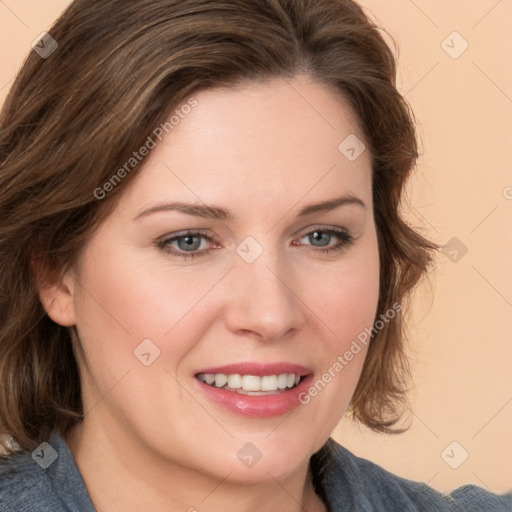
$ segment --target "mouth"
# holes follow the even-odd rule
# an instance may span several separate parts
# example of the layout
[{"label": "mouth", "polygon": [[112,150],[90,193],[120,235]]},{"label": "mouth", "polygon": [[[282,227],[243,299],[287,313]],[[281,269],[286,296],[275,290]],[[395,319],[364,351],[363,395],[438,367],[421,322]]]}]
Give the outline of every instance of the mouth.
[{"label": "mouth", "polygon": [[264,418],[276,416],[289,412],[301,405],[300,396],[307,391],[313,379],[313,370],[299,365],[284,363],[261,364],[257,363],[241,363],[219,367],[202,369],[194,374],[195,381],[206,397],[217,405],[231,412],[244,416]]},{"label": "mouth", "polygon": [[300,375],[292,373],[285,373],[261,376],[255,375],[229,374],[219,373],[200,373],[195,375],[198,380],[212,387],[229,391],[248,396],[262,396],[279,394],[296,387],[304,377]]}]

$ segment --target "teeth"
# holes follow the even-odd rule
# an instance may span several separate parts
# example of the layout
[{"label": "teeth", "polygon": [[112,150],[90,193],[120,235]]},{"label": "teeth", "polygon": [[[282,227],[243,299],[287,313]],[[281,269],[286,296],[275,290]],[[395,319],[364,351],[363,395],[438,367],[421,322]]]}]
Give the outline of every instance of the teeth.
[{"label": "teeth", "polygon": [[261,378],[261,391],[272,391],[277,390],[278,386],[277,388],[278,377],[275,375],[271,376],[265,376]]},{"label": "teeth", "polygon": [[197,378],[201,381],[218,388],[226,387],[235,390],[251,392],[259,392],[283,390],[288,388],[292,388],[299,384],[301,377],[295,374],[286,374],[272,375],[260,377],[261,376],[233,374],[228,375],[219,373],[217,374],[198,374]]},{"label": "teeth", "polygon": [[281,374],[280,376],[279,374],[277,381],[277,385],[279,389],[285,389],[287,386],[288,381],[288,377],[287,374]]},{"label": "teeth", "polygon": [[244,375],[242,378],[242,389],[246,391],[261,391],[261,377],[257,376],[248,375]]},{"label": "teeth", "polygon": [[219,388],[224,386],[227,382],[228,381],[228,377],[226,375],[222,374],[215,374],[215,381],[214,384],[216,385],[214,386]]},{"label": "teeth", "polygon": [[242,379],[241,375],[237,374],[235,375],[229,375],[227,378],[227,383],[228,387],[235,389],[238,389],[242,387]]}]

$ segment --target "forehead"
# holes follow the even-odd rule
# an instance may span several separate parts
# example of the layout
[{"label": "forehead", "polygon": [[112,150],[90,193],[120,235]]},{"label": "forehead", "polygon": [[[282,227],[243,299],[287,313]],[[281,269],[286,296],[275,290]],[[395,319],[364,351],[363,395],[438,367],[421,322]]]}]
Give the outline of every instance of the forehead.
[{"label": "forehead", "polygon": [[369,152],[364,150],[356,160],[347,158],[344,141],[362,141],[363,137],[355,116],[344,100],[325,85],[314,83],[303,76],[292,80],[278,79],[262,83],[252,83],[232,89],[212,89],[201,91],[194,96],[198,106],[187,110],[146,159],[136,179],[126,191],[125,203],[136,206],[156,200],[175,199],[209,203],[228,202],[242,209],[250,198],[251,208],[257,203],[260,209],[286,206],[292,199],[296,202],[305,195],[309,201],[347,193],[361,196],[368,203],[371,192],[371,162]]}]

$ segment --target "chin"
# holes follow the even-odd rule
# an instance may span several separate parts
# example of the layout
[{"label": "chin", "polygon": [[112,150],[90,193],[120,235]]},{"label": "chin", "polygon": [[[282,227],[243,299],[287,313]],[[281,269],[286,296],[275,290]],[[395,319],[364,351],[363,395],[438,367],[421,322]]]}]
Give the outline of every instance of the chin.
[{"label": "chin", "polygon": [[[239,437],[231,441],[229,449],[211,456],[218,460],[223,472],[223,478],[229,473],[229,481],[238,483],[267,484],[276,480],[284,480],[298,471],[304,471],[307,467],[311,455],[324,444],[324,440],[319,438],[313,447],[311,437],[297,437],[297,430],[288,433],[284,428],[282,432],[276,431],[272,433],[268,431],[264,434]],[[225,457],[229,452],[229,458]]]}]

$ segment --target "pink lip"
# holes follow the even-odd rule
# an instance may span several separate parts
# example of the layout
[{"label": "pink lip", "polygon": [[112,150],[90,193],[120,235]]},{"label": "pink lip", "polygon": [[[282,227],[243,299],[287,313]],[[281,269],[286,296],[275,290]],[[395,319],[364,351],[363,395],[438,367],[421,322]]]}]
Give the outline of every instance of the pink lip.
[{"label": "pink lip", "polygon": [[265,418],[279,416],[293,410],[301,405],[299,397],[306,392],[310,386],[314,376],[312,370],[299,365],[284,363],[263,364],[257,363],[240,363],[218,367],[206,368],[197,373],[210,373],[237,374],[263,376],[268,375],[278,375],[284,373],[293,373],[303,377],[300,383],[295,387],[273,395],[257,396],[245,395],[231,391],[213,387],[194,378],[195,384],[210,400],[231,412],[243,416],[257,418]]},{"label": "pink lip", "polygon": [[290,363],[267,363],[244,362],[202,369],[194,373],[213,374],[220,373],[228,375],[232,375],[236,374],[260,376],[277,375],[285,373],[293,373],[300,376],[304,376],[313,373],[312,369],[302,366]]}]

